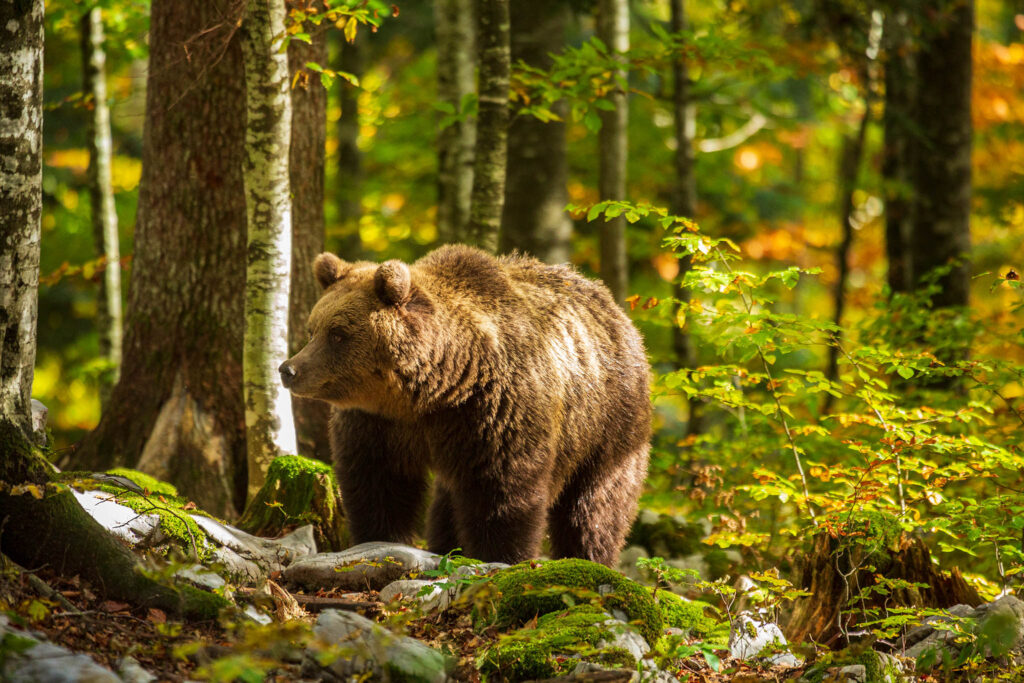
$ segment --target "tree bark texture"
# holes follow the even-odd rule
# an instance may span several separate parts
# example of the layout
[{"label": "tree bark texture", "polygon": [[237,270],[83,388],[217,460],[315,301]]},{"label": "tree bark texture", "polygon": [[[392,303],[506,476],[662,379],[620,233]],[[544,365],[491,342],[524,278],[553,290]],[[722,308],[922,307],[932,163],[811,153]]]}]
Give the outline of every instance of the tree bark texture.
[{"label": "tree bark texture", "polygon": [[34,367],[42,198],[42,112],[43,0],[0,4],[0,92],[0,248],[0,420],[8,422],[11,430],[28,442],[33,440],[31,421],[31,391]]},{"label": "tree bark texture", "polygon": [[[438,198],[437,221],[439,242],[446,243],[457,241],[464,234],[469,218],[473,180],[474,150],[476,135],[476,121],[467,118],[455,122],[439,131],[437,143],[438,151]],[[434,0],[437,49],[438,98],[459,113],[467,96],[475,92],[474,74],[475,62],[473,48],[474,43],[473,4],[470,0]]]},{"label": "tree bark texture", "polygon": [[[628,103],[626,90],[616,85],[608,97],[614,106],[613,110],[600,110],[602,125],[598,136],[599,154],[599,196],[601,200],[626,200],[626,188]],[[628,281],[628,264],[625,231],[626,222],[624,215],[601,223],[600,244],[600,274],[619,306],[624,306]],[[627,0],[597,0],[597,35],[613,54],[624,60],[629,48],[629,13]],[[624,81],[627,77],[626,69],[615,72],[616,79]]]},{"label": "tree bark texture", "polygon": [[[530,254],[547,263],[564,263],[569,261],[572,222],[565,209],[568,202],[567,181],[568,173],[566,127],[563,121],[544,122],[532,116],[515,116],[509,128],[505,196],[499,243],[501,252],[519,251]],[[513,62],[522,61],[533,67],[549,69],[553,61],[550,55],[564,49],[569,6],[565,0],[520,0],[511,15],[511,58]],[[556,109],[564,119],[566,107],[560,102]]]},{"label": "tree bark texture", "polygon": [[[969,222],[970,218],[972,126],[971,116],[972,40],[974,21],[974,0],[945,0],[938,4],[943,20],[922,34],[922,45],[915,57],[915,67],[919,89],[914,100],[914,122],[919,134],[912,137],[912,173],[915,205],[911,221],[911,278],[914,285],[930,271],[965,256],[970,247]],[[970,280],[968,263],[962,261],[938,281],[940,290],[932,300],[936,307],[967,306]]]},{"label": "tree bark texture", "polygon": [[[305,86],[299,86],[291,90],[292,112],[289,172],[292,201],[292,251],[288,327],[289,356],[297,353],[307,342],[306,328],[308,316],[321,291],[312,273],[312,263],[316,256],[324,250],[325,226],[324,220],[326,112],[327,92],[318,78],[311,78]],[[329,406],[324,402],[293,397],[292,410],[299,454],[327,461],[330,457],[327,425]],[[311,32],[312,44],[292,40],[288,47],[289,72],[293,75],[302,70],[308,61],[326,66],[327,58],[326,32]],[[352,88],[342,81],[342,88]]]},{"label": "tree bark texture", "polygon": [[907,292],[914,287],[910,278],[911,222],[910,137],[912,133],[914,71],[906,23],[906,12],[894,11],[887,12],[884,20],[883,39],[885,61],[884,72],[885,95],[883,120],[884,146],[882,163],[885,197],[885,231],[887,262],[887,281],[892,292]]},{"label": "tree bark texture", "polygon": [[[340,220],[345,224],[345,237],[343,241],[342,254],[347,261],[359,259],[361,243],[358,228],[358,221],[362,214],[361,204],[362,186],[362,154],[358,147],[359,129],[358,87],[343,79],[338,79],[340,114],[337,126],[338,144],[336,195]],[[365,41],[357,40],[350,44],[339,34],[338,69],[362,79],[364,71],[365,51]]]},{"label": "tree bark texture", "polygon": [[83,89],[91,104],[88,132],[89,163],[88,178],[92,226],[97,256],[105,261],[98,299],[97,320],[101,355],[107,359],[111,370],[105,375],[100,388],[102,403],[107,402],[111,388],[118,378],[122,353],[122,324],[121,275],[118,222],[111,180],[113,146],[106,83],[103,17],[101,8],[95,7],[86,12],[81,19],[81,33],[83,76]]},{"label": "tree bark texture", "polygon": [[497,249],[505,194],[510,80],[510,31],[509,0],[478,0],[476,8],[479,69],[478,91],[479,107],[477,122],[472,190],[469,221],[463,241],[493,253]]},{"label": "tree bark texture", "polygon": [[292,224],[289,173],[289,158],[291,131],[291,102],[287,53],[280,50],[280,42],[285,33],[286,8],[283,0],[249,0],[242,29],[247,105],[246,156],[243,168],[248,224],[248,247],[245,298],[245,332],[243,362],[243,379],[247,444],[248,498],[254,496],[263,485],[270,462],[274,457],[297,452],[290,394],[280,382],[278,368],[288,357],[287,331],[292,250],[291,240]]},{"label": "tree bark texture", "polygon": [[246,109],[241,50],[236,32],[237,16],[224,14],[220,5],[172,0],[154,0],[151,6],[149,72],[140,189],[133,264],[127,307],[122,372],[98,427],[83,441],[73,467],[100,469],[132,464],[173,484],[205,510],[231,517],[244,496],[245,428],[242,395],[242,354],[246,251],[246,211],[242,177]]},{"label": "tree bark texture", "polygon": [[[690,84],[685,57],[681,53],[672,64],[674,131],[677,143],[674,158],[676,180],[672,195],[672,212],[676,215],[695,219],[697,211],[697,194],[695,168],[695,158],[696,110],[690,96]],[[673,325],[673,347],[676,368],[693,368],[697,366],[696,350],[689,335],[681,324]],[[674,295],[678,302],[676,306],[677,320],[690,302],[690,291],[682,285],[682,281],[692,264],[688,255],[679,259],[680,270],[674,288]],[[684,0],[671,0],[671,33],[677,34],[687,29],[687,23]],[[688,402],[687,434],[698,434],[701,430],[700,405],[698,401],[692,398]]]}]

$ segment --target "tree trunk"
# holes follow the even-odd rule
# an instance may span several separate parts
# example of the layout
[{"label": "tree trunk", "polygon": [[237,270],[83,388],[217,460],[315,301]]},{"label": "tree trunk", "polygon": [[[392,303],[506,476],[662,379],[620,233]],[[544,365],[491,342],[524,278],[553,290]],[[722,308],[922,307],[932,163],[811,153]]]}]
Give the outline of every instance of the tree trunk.
[{"label": "tree trunk", "polygon": [[[677,143],[674,158],[676,181],[672,195],[672,214],[696,219],[697,201],[694,142],[696,123],[696,110],[688,92],[690,84],[685,57],[680,54],[672,64],[674,130]],[[673,348],[676,368],[693,368],[697,366],[696,350],[689,335],[680,323],[673,324]],[[680,271],[673,290],[676,301],[676,321],[680,319],[680,313],[684,312],[690,300],[690,291],[682,285],[682,281],[692,264],[689,255],[679,259]],[[687,29],[684,0],[671,0],[671,33],[677,34]],[[688,401],[687,435],[701,433],[700,402],[691,397]]]},{"label": "tree trunk", "polygon": [[[566,127],[563,121],[544,122],[530,115],[515,117],[509,129],[505,198],[500,237],[500,252],[517,250],[532,255],[547,263],[569,262],[572,222],[565,209],[568,202],[567,181],[568,173]],[[557,0],[553,3],[542,0],[519,0],[511,17],[511,58],[514,63],[521,60],[532,67],[548,70],[552,63],[551,54],[560,52],[564,48],[569,6],[564,0]],[[564,119],[566,107],[560,102],[556,109]]]},{"label": "tree trunk", "polygon": [[106,404],[111,390],[119,375],[122,351],[122,317],[120,253],[118,223],[111,181],[112,155],[112,138],[106,86],[104,40],[104,27],[100,8],[94,7],[83,15],[81,22],[81,33],[83,76],[83,89],[92,105],[88,131],[89,165],[89,188],[92,224],[97,256],[104,260],[103,278],[100,283],[97,310],[100,353],[109,362],[109,371],[104,373],[100,386],[101,401]]},{"label": "tree trunk", "polygon": [[[969,224],[970,211],[972,126],[971,115],[972,41],[974,22],[974,0],[944,0],[937,7],[943,18],[922,37],[922,47],[916,55],[915,65],[919,88],[914,101],[914,122],[919,134],[914,137],[913,163],[914,209],[911,220],[911,284],[918,285],[921,277],[933,270],[965,256],[970,247]],[[932,300],[935,307],[967,306],[970,280],[968,263],[961,261],[938,281],[939,290]]]},{"label": "tree trunk", "polygon": [[463,241],[494,253],[498,245],[505,190],[509,112],[510,66],[510,33],[509,0],[478,0],[476,8],[478,22],[479,102],[469,223]]},{"label": "tree trunk", "polygon": [[0,492],[0,518],[3,522],[0,550],[30,570],[44,564],[67,575],[79,574],[109,596],[211,619],[226,601],[218,596],[164,586],[141,574],[134,556],[84,512],[69,492],[53,493],[45,489],[51,469],[32,443],[30,396],[35,358],[40,225],[42,202],[42,117],[43,0],[0,3],[0,73],[0,103],[0,204],[5,208],[0,214],[0,367],[0,481],[10,484],[33,483],[45,497],[37,500],[32,494],[13,495],[7,490]]},{"label": "tree trunk", "polygon": [[99,469],[138,463],[137,467],[173,484],[207,511],[230,518],[244,495],[245,429],[242,398],[242,355],[246,250],[245,235],[246,215],[242,176],[244,145],[245,95],[240,46],[235,34],[237,17],[225,17],[215,4],[174,0],[154,0],[151,6],[149,71],[141,179],[133,267],[128,299],[122,372],[98,427],[84,441],[72,466]]},{"label": "tree trunk", "polygon": [[289,158],[292,116],[287,53],[279,49],[285,30],[286,8],[283,0],[249,0],[242,29],[247,104],[246,159],[243,169],[248,221],[248,251],[245,298],[245,331],[243,365],[248,477],[248,498],[255,496],[263,485],[270,462],[279,455],[294,454],[297,450],[290,395],[280,382],[278,368],[288,357],[287,327],[288,323],[292,220],[289,175]]},{"label": "tree trunk", "polygon": [[[626,88],[616,85],[608,96],[615,109],[599,111],[602,125],[599,135],[599,196],[601,200],[626,200],[626,183],[628,104]],[[602,223],[600,237],[600,274],[617,303],[624,305],[628,281],[628,266],[625,233],[626,220],[623,215]],[[629,13],[627,0],[597,0],[597,35],[613,54],[624,60],[629,48]],[[623,69],[615,72],[615,78],[623,83],[627,78],[627,71]]]},{"label": "tree trunk", "polygon": [[[437,221],[439,240],[443,243],[454,242],[464,235],[469,218],[473,178],[474,148],[476,136],[476,121],[464,117],[438,132],[438,198]],[[474,57],[473,3],[469,0],[434,0],[437,49],[438,99],[460,113],[467,96],[474,94]]]},{"label": "tree trunk", "polygon": [[[326,91],[318,78],[311,78],[307,84],[291,89],[292,113],[289,171],[292,197],[292,250],[288,332],[289,355],[297,353],[307,342],[307,318],[321,291],[312,273],[312,263],[315,257],[324,250],[325,234],[324,203],[325,185]],[[330,458],[327,424],[329,407],[325,402],[292,397],[292,409],[299,453],[327,462]],[[307,61],[326,66],[327,58],[326,32],[312,30],[312,44],[292,40],[288,48],[289,71],[292,75],[304,69]],[[352,88],[343,81],[342,88]]]},{"label": "tree trunk", "polygon": [[911,231],[910,137],[911,137],[914,95],[913,61],[910,56],[905,12],[891,11],[886,14],[883,31],[885,62],[884,74],[885,96],[883,121],[884,135],[884,148],[882,164],[885,198],[885,235],[888,266],[887,279],[891,292],[908,292],[914,287],[910,277]]},{"label": "tree trunk", "polygon": [[17,440],[29,443],[35,439],[31,423],[31,392],[35,354],[39,265],[40,225],[42,205],[42,101],[43,2],[3,3],[0,7],[0,89],[0,211],[0,369],[0,420],[6,424],[0,444],[4,457],[8,457],[7,431]]},{"label": "tree trunk", "polygon": [[[340,114],[337,128],[338,146],[336,193],[339,216],[343,229],[341,252],[345,260],[358,260],[362,255],[362,245],[359,230],[359,220],[362,214],[361,206],[362,184],[362,156],[357,144],[359,135],[358,106],[359,88],[343,79],[338,79]],[[340,40],[339,57],[339,70],[354,75],[361,80],[364,70],[365,42],[357,38],[356,42],[348,43],[342,35]],[[305,266],[307,273],[311,273],[309,262]],[[314,285],[315,290],[319,295],[319,287]]]}]

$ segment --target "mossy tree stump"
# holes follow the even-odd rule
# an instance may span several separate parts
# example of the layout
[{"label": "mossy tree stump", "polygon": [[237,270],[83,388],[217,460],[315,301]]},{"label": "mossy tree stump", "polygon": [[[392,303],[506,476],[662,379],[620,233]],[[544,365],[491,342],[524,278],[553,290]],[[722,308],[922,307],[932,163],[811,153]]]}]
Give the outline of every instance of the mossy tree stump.
[{"label": "mossy tree stump", "polygon": [[317,546],[320,551],[340,550],[349,546],[346,526],[340,503],[340,493],[331,467],[321,462],[299,456],[282,456],[273,460],[268,469],[266,482],[248,505],[237,526],[252,534],[267,537],[275,537],[306,524],[313,524]]},{"label": "mossy tree stump", "polygon": [[[977,591],[965,581],[957,568],[945,573],[932,564],[930,552],[922,540],[904,533],[895,517],[877,512],[864,512],[837,523],[829,531],[816,534],[811,540],[811,549],[798,564],[796,588],[809,592],[809,596],[795,601],[783,629],[790,642],[803,642],[809,638],[826,645],[836,646],[843,636],[843,631],[856,627],[867,611],[898,607],[947,608],[959,604],[978,605],[983,602]],[[900,581],[897,587],[885,589],[880,586],[880,579]],[[927,584],[923,588],[907,584]]]}]

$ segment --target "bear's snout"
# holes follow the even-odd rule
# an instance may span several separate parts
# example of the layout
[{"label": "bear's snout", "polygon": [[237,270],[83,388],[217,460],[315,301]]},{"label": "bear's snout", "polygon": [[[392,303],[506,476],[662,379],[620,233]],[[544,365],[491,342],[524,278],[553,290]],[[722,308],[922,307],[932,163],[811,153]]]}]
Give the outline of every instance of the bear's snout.
[{"label": "bear's snout", "polygon": [[296,376],[296,371],[293,366],[289,365],[287,361],[279,366],[279,371],[281,378],[282,385],[286,388],[290,388]]}]

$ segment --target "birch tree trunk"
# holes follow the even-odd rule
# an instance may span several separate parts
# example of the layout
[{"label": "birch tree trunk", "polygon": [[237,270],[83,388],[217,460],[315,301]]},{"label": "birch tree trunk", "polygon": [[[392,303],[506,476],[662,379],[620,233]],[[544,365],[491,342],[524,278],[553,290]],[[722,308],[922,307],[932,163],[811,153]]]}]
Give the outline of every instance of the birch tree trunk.
[{"label": "birch tree trunk", "polygon": [[[291,89],[292,113],[289,171],[292,202],[292,249],[288,328],[289,356],[297,353],[307,342],[306,327],[308,316],[319,296],[320,289],[312,273],[311,265],[316,256],[324,250],[325,234],[325,221],[324,217],[326,113],[327,92],[318,78],[312,78],[304,85]],[[330,459],[327,422],[330,408],[325,402],[310,399],[292,398],[292,410],[299,453],[326,461]],[[292,76],[304,69],[307,61],[327,65],[327,34],[311,28],[312,44],[292,40],[288,47],[289,72]]]},{"label": "birch tree trunk", "polygon": [[133,264],[125,317],[124,353],[120,381],[115,385],[98,427],[85,438],[66,466],[100,470],[131,465],[174,484],[202,508],[224,517],[232,517],[245,496],[245,425],[242,395],[242,360],[246,249],[246,210],[242,176],[244,148],[245,87],[240,46],[235,21],[224,21],[223,8],[215,4],[170,0],[155,0],[151,3],[146,111]]},{"label": "birch tree trunk", "polygon": [[478,0],[476,8],[479,69],[478,94],[479,102],[469,223],[463,241],[494,253],[498,245],[505,191],[509,113],[510,67],[510,31],[509,0]]},{"label": "birch tree trunk", "polygon": [[101,402],[106,405],[112,387],[119,378],[122,350],[122,320],[120,255],[118,223],[111,181],[112,155],[112,141],[105,72],[104,27],[100,8],[94,7],[83,15],[81,22],[83,89],[92,105],[88,131],[89,165],[88,177],[92,225],[97,255],[106,262],[99,290],[97,318],[100,352],[107,360],[111,369],[103,378],[100,389]]},{"label": "birch tree trunk", "polygon": [[35,441],[31,423],[31,393],[36,345],[37,299],[42,200],[42,121],[43,1],[21,3],[6,2],[0,5],[0,101],[0,217],[0,377],[0,420],[3,424],[0,458],[18,458],[7,450],[17,443],[28,445]]},{"label": "birch tree trunk", "polygon": [[[437,140],[438,154],[438,198],[437,223],[439,240],[444,243],[456,241],[464,235],[469,218],[473,180],[474,150],[476,135],[476,122],[469,118],[455,122],[439,131]],[[475,91],[473,47],[474,41],[472,0],[434,0],[437,52],[438,98],[459,113],[466,97]]]},{"label": "birch tree trunk", "polygon": [[[567,182],[568,168],[567,158],[566,127],[563,121],[545,122],[529,115],[515,117],[508,131],[507,179],[500,237],[500,252],[516,250],[530,254],[547,263],[563,263],[569,261],[572,222],[565,208],[568,202]],[[519,0],[511,17],[511,58],[513,62],[522,61],[533,67],[549,69],[552,63],[551,54],[560,52],[564,47],[570,5],[564,0]],[[564,118],[566,107],[560,103],[555,107]]]},{"label": "birch tree trunk", "polygon": [[[938,6],[943,18],[938,26],[929,27],[915,60],[918,89],[914,102],[914,121],[917,128],[911,155],[914,209],[911,218],[911,276],[914,287],[930,271],[965,256],[970,247],[969,225],[971,194],[971,158],[972,140],[971,101],[972,73],[972,40],[974,24],[974,0],[943,0]],[[968,302],[970,278],[968,265],[962,261],[939,280],[939,291],[932,300],[936,307],[965,306]]]},{"label": "birch tree trunk", "polygon": [[[674,158],[676,181],[672,197],[672,212],[676,215],[695,219],[697,211],[697,197],[694,141],[696,130],[696,110],[690,96],[690,84],[685,57],[681,54],[672,64],[674,130],[677,143]],[[676,368],[693,368],[697,365],[695,348],[690,337],[682,325],[676,323],[673,327],[673,347]],[[676,308],[677,320],[681,319],[680,313],[684,313],[690,299],[690,291],[680,283],[692,266],[690,257],[684,257],[679,260],[680,270],[674,289],[674,296],[678,301]],[[676,35],[688,28],[684,0],[671,0],[671,32]],[[701,432],[700,403],[691,397],[688,401],[687,435]]]},{"label": "birch tree trunk", "polygon": [[288,357],[287,331],[291,258],[291,205],[289,175],[291,108],[287,54],[279,51],[280,41],[284,35],[286,11],[284,0],[249,0],[242,28],[247,103],[246,159],[243,170],[248,220],[248,256],[246,276],[245,315],[246,322],[243,359],[243,372],[248,474],[248,499],[256,494],[264,482],[270,461],[276,456],[297,452],[289,392],[280,384],[278,368]]},{"label": "birch tree trunk", "polygon": [[[600,111],[602,125],[598,136],[599,152],[599,196],[601,200],[626,200],[626,184],[628,103],[626,89],[617,85],[609,97],[615,109]],[[623,215],[601,223],[600,244],[600,275],[620,307],[624,305],[628,280],[628,268],[625,233],[626,222]],[[629,13],[627,0],[597,0],[597,35],[613,54],[624,60],[629,48]],[[615,71],[615,79],[624,83],[628,77],[626,69]]]}]

